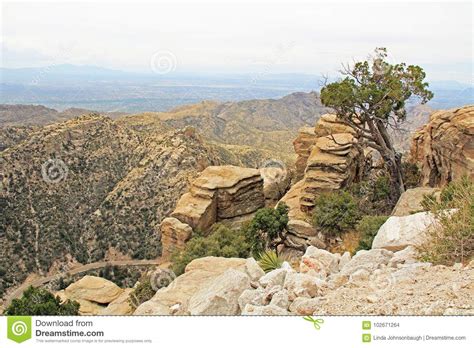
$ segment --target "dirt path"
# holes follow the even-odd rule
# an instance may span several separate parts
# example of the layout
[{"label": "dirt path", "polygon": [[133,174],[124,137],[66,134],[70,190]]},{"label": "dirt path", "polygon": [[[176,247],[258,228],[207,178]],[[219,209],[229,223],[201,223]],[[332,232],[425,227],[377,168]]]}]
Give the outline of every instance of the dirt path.
[{"label": "dirt path", "polygon": [[65,272],[58,273],[54,275],[45,277],[29,282],[23,284],[18,288],[6,297],[6,299],[3,305],[5,309],[9,306],[12,300],[21,296],[26,289],[30,286],[38,287],[50,282],[61,277],[72,276],[81,273],[106,267],[107,266],[146,266],[159,265],[164,262],[160,259],[155,259],[153,260],[136,260],[114,261],[104,261],[92,263],[80,266]]}]

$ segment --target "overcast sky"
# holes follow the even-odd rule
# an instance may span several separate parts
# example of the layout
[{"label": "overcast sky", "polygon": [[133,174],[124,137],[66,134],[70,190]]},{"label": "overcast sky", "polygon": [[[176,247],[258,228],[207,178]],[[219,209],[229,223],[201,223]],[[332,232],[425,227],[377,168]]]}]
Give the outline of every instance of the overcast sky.
[{"label": "overcast sky", "polygon": [[390,3],[353,1],[349,3],[328,3],[314,1],[303,3],[232,3],[195,1],[189,4],[174,0],[174,4],[129,2],[120,4],[112,3],[2,3],[2,67],[25,67],[67,63],[94,65],[125,70],[146,71],[165,68],[168,63],[177,72],[201,72],[330,73],[336,71],[342,62],[365,57],[377,46],[387,47],[393,61],[402,61],[421,65],[428,71],[430,79],[456,80],[466,82],[473,81],[472,6],[471,2],[419,3],[396,2]]}]

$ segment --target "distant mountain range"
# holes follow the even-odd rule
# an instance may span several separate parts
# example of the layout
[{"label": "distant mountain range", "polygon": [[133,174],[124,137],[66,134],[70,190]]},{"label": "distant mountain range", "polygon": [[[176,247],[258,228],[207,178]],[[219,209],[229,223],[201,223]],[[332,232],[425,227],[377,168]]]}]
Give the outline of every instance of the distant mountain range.
[{"label": "distant mountain range", "polygon": [[[214,100],[220,102],[260,99],[277,98],[296,92],[319,91],[322,79],[319,75],[305,74],[271,74],[266,72],[251,74],[223,74],[171,73],[163,75],[153,73],[151,69],[149,73],[137,72],[128,72],[92,66],[80,66],[65,64],[46,67],[13,69],[0,68],[0,103],[13,104],[38,104],[61,110],[73,107],[109,112],[114,111],[132,113],[148,111],[167,111],[178,106],[195,103],[205,100]],[[444,109],[472,103],[474,96],[474,89],[472,85],[455,81],[431,81],[431,87],[436,97],[428,104],[437,109]]]}]

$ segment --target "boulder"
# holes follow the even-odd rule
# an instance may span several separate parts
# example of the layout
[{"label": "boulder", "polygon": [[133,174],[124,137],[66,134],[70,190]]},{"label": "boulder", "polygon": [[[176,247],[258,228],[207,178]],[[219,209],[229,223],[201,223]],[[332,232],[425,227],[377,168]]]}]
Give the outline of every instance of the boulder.
[{"label": "boulder", "polygon": [[170,307],[170,306],[164,304],[159,302],[160,301],[151,301],[151,300],[143,303],[134,311],[133,315],[144,315],[163,316],[167,316],[172,314]]},{"label": "boulder", "polygon": [[216,222],[217,206],[217,201],[214,197],[210,198],[205,198],[194,195],[188,192],[181,196],[177,203],[175,210],[172,212],[171,216],[191,226],[193,230],[198,230],[205,231]]},{"label": "boulder", "polygon": [[243,291],[243,292],[238,299],[238,302],[240,310],[243,311],[247,304],[258,305],[264,305],[268,304],[266,298],[266,294],[264,290],[265,289],[259,288],[257,289],[248,289]]},{"label": "boulder", "polygon": [[124,290],[120,296],[114,300],[105,308],[98,314],[102,315],[129,315],[133,313],[133,309],[129,302],[130,294],[133,290],[129,288]]},{"label": "boulder", "polygon": [[162,255],[164,259],[169,258],[173,251],[180,250],[184,248],[185,244],[192,236],[193,230],[188,224],[184,223],[173,217],[168,217],[163,220],[160,225],[162,246]]},{"label": "boulder", "polygon": [[442,187],[452,180],[460,179],[463,175],[467,175],[474,180],[474,105],[469,105],[464,107],[434,112],[430,117],[430,121],[420,130],[415,133],[413,137],[410,152],[411,161],[415,163],[421,163],[422,184],[427,186],[438,187]]},{"label": "boulder", "polygon": [[421,203],[426,195],[434,195],[439,197],[440,193],[440,190],[436,188],[426,187],[418,187],[406,190],[400,197],[398,201],[391,214],[393,216],[405,216],[413,214],[424,210]]},{"label": "boulder", "polygon": [[289,233],[293,234],[299,237],[306,238],[315,237],[317,236],[318,232],[315,227],[312,226],[312,225],[305,221],[301,220],[293,219],[294,220],[289,220],[287,227]]},{"label": "boulder", "polygon": [[324,284],[324,281],[316,277],[307,274],[299,273],[288,273],[285,280],[284,287],[288,292],[290,301],[298,297],[315,297],[318,293],[320,289]]},{"label": "boulder", "polygon": [[249,276],[251,281],[257,281],[262,277],[266,274],[265,273],[261,267],[259,265],[254,258],[249,258],[246,260],[245,269],[246,272]]},{"label": "boulder", "polygon": [[263,179],[263,191],[265,199],[274,202],[280,200],[286,192],[291,182],[291,176],[289,171],[287,171],[283,164],[281,167],[265,167],[260,169],[260,173]]},{"label": "boulder", "polygon": [[359,270],[364,270],[370,273],[382,265],[386,265],[393,256],[393,252],[383,249],[372,249],[370,250],[361,250],[355,254],[348,263],[344,265],[340,272],[341,274],[346,275],[350,275]]},{"label": "boulder", "polygon": [[278,285],[283,286],[284,282],[285,282],[285,278],[289,270],[280,268],[269,272],[259,280],[260,284],[264,287],[272,287]]},{"label": "boulder", "polygon": [[436,220],[433,214],[425,212],[418,213],[406,216],[391,216],[380,228],[372,243],[372,248],[377,249],[383,248],[394,251],[402,250],[403,249],[410,245],[415,246],[419,246],[426,241],[427,236],[426,233],[429,228],[434,228],[436,225]]},{"label": "boulder", "polygon": [[309,315],[313,315],[313,313],[317,312],[321,302],[320,298],[297,297],[291,304],[289,309],[291,313],[298,315],[304,316]]},{"label": "boulder", "polygon": [[240,313],[239,303],[238,302],[239,298],[244,291],[250,288],[250,279],[244,272],[231,269],[226,271],[220,276],[216,278],[206,286],[202,288],[190,298],[188,310],[191,315],[236,315]]},{"label": "boulder", "polygon": [[316,248],[316,247],[311,246],[306,249],[306,251],[301,260],[300,267],[300,273],[307,273],[318,277],[322,279],[326,278],[329,274],[334,273],[339,271],[339,259],[337,255],[333,254],[326,250]]},{"label": "boulder", "polygon": [[105,306],[95,302],[86,300],[84,299],[75,299],[75,301],[79,303],[79,312],[78,310],[79,315],[87,316],[90,315],[100,315],[105,308],[107,308]]},{"label": "boulder", "polygon": [[200,290],[204,288],[216,278],[223,274],[227,270],[232,269],[245,272],[247,260],[238,258],[209,257],[205,257],[191,261],[186,267],[185,273],[179,276],[166,288],[159,289],[151,299],[138,307],[134,314],[154,315],[152,314],[160,315],[169,310],[172,306],[179,305],[180,310],[178,314],[186,314],[188,306],[189,299]]},{"label": "boulder", "polygon": [[248,304],[244,309],[242,312],[242,315],[247,315],[268,316],[274,316],[289,315],[289,312],[285,309],[281,307],[275,305],[259,306]]},{"label": "boulder", "polygon": [[412,264],[416,262],[418,257],[418,253],[415,247],[411,246],[409,246],[404,249],[396,252],[395,252],[389,263],[389,266],[394,267],[396,267],[401,264]]},{"label": "boulder", "polygon": [[274,305],[283,308],[287,311],[289,304],[289,295],[287,290],[283,289],[274,293],[271,299],[270,305]]},{"label": "boulder", "polygon": [[339,266],[338,264],[339,271],[351,260],[351,256],[349,252],[345,251],[339,260]]},{"label": "boulder", "polygon": [[71,284],[66,288],[64,293],[67,298],[75,300],[85,300],[94,302],[100,304],[106,304],[110,303],[119,297],[124,291],[114,283],[108,280],[94,276],[84,276],[83,278]]}]

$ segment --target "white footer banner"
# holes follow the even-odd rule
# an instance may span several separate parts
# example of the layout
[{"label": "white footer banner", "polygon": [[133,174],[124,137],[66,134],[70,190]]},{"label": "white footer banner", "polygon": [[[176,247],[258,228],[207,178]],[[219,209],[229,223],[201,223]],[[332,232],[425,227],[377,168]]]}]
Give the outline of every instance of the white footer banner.
[{"label": "white footer banner", "polygon": [[227,348],[248,346],[291,347],[306,346],[319,347],[323,344],[350,347],[393,347],[404,346],[455,347],[474,346],[474,317],[361,317],[357,316],[341,317],[272,317],[268,316],[248,317],[165,317],[125,316],[121,317],[105,316],[83,317],[37,317],[0,317],[0,347],[37,347],[115,347],[119,346],[170,347],[202,346],[208,348]]}]

